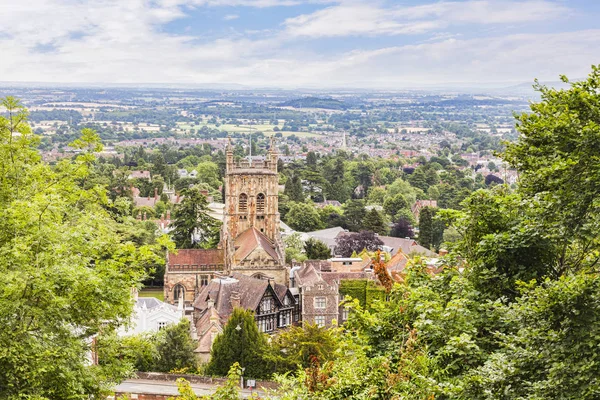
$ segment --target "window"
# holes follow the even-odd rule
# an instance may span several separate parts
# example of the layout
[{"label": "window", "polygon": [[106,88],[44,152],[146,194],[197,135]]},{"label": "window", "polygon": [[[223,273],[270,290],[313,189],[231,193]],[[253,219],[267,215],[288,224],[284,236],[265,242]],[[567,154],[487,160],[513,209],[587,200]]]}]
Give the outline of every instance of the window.
[{"label": "window", "polygon": [[318,290],[323,290],[323,286],[324,285],[320,284],[317,286]]},{"label": "window", "polygon": [[163,329],[167,326],[167,322],[161,321],[160,320],[157,324],[158,326],[158,330],[162,330]]},{"label": "window", "polygon": [[314,308],[318,309],[322,309],[326,308],[326,298],[324,297],[315,297],[314,302]]},{"label": "window", "polygon": [[344,265],[352,265],[352,262],[350,261],[345,261],[341,264]]},{"label": "window", "polygon": [[174,295],[173,297],[174,301],[178,301],[181,297],[182,298],[185,300],[185,289],[181,284],[177,284],[173,289]]},{"label": "window", "polygon": [[348,307],[344,307],[342,311],[342,320],[344,321],[348,320],[349,315],[349,311],[350,311]]},{"label": "window", "polygon": [[289,296],[285,296],[283,302],[283,303],[285,306],[289,306],[291,302],[290,303],[290,299]]},{"label": "window", "polygon": [[259,193],[257,196],[256,201],[256,210],[257,214],[261,214],[264,213],[265,205],[265,196],[263,193]]},{"label": "window", "polygon": [[243,194],[240,194],[238,204],[238,211],[241,212],[247,212],[248,201],[248,197],[245,193],[241,193]]},{"label": "window", "polygon": [[207,275],[201,275],[200,281],[200,285],[203,286],[209,285],[208,284],[209,280],[209,276]]},{"label": "window", "polygon": [[319,327],[324,327],[325,325],[325,316],[319,315],[321,316],[315,316],[314,320],[315,324]]},{"label": "window", "polygon": [[279,326],[281,327],[285,327],[290,325],[291,323],[291,318],[290,311],[286,311],[281,313],[279,318],[280,320]]},{"label": "window", "polygon": [[260,302],[259,312],[262,314],[268,313],[272,312],[273,306],[273,299],[271,298],[265,298]]}]

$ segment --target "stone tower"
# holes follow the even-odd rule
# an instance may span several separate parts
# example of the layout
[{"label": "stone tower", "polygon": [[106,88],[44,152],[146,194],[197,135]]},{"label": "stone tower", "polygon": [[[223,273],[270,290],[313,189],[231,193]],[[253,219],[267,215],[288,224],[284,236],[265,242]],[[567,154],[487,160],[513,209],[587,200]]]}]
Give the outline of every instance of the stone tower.
[{"label": "stone tower", "polygon": [[227,145],[226,156],[225,195],[225,214],[221,237],[224,246],[228,273],[239,272],[244,274],[262,278],[272,278],[278,283],[287,285],[287,269],[285,265],[284,251],[280,233],[280,222],[278,208],[278,177],[277,166],[278,156],[272,139],[270,149],[264,161],[243,160],[235,163],[231,144]]}]

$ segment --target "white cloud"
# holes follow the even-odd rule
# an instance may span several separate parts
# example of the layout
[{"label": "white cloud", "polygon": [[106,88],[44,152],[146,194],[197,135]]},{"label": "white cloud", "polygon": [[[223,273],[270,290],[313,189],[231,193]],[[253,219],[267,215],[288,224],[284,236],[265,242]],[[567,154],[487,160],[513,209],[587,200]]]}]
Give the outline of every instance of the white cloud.
[{"label": "white cloud", "polygon": [[418,34],[432,31],[452,25],[469,24],[497,24],[518,23],[553,19],[571,12],[567,7],[544,0],[504,1],[489,1],[471,0],[463,2],[439,2],[425,5],[409,7],[385,7],[376,2],[354,2],[344,3],[306,14],[287,19],[285,23],[288,34],[296,36],[319,37],[358,35],[385,35]]},{"label": "white cloud", "polygon": [[239,18],[239,15],[235,14],[228,14],[223,17],[223,20],[227,21],[234,20]]},{"label": "white cloud", "polygon": [[[368,87],[392,88],[449,82],[507,82],[556,79],[561,72],[573,77],[583,77],[600,52],[600,30],[593,30],[547,34],[528,34],[471,39],[458,36],[437,27],[443,15],[453,15],[446,3],[434,3],[430,9],[413,7],[410,15],[405,13],[402,22],[392,21],[377,7],[347,2],[324,10],[343,9],[334,17],[316,13],[300,17],[277,32],[263,30],[246,37],[225,37],[201,44],[195,36],[169,34],[160,30],[162,24],[183,17],[185,8],[176,0],[150,3],[144,0],[119,1],[115,0],[65,2],[56,0],[32,0],[26,4],[0,3],[0,80],[9,81],[135,83],[238,83],[257,86]],[[314,37],[322,28],[328,37],[339,34],[382,35],[400,31],[433,29],[430,40],[417,44],[371,49],[356,49],[341,53],[334,51],[312,51],[309,40],[302,41],[302,36]],[[478,18],[483,3],[470,1],[464,14],[447,18],[454,20]],[[498,9],[495,20],[508,20]],[[350,23],[362,15],[364,20],[358,26]],[[333,28],[321,23],[315,25],[315,19],[333,24]],[[288,36],[288,29],[299,29],[293,37]],[[532,2],[540,8],[548,2]],[[534,11],[527,11],[528,18],[534,18]]]}]

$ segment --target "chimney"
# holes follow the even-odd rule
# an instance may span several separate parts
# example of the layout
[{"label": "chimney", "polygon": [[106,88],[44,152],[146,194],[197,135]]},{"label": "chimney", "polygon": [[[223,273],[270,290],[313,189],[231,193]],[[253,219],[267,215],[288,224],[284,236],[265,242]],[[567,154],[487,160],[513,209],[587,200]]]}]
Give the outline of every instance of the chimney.
[{"label": "chimney", "polygon": [[235,291],[233,291],[231,292],[230,301],[232,308],[239,308],[240,306],[240,297],[239,292]]},{"label": "chimney", "polygon": [[145,211],[143,214],[143,219],[144,221],[147,220],[147,214]]},{"label": "chimney", "polygon": [[158,200],[158,188],[154,188],[154,196],[155,200]]}]

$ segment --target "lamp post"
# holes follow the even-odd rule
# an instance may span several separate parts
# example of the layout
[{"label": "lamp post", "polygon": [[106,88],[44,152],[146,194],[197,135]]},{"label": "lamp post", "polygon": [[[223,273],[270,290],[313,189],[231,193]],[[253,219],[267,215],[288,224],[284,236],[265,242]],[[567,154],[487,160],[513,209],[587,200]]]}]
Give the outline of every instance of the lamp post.
[{"label": "lamp post", "polygon": [[244,381],[243,374],[245,369],[243,366],[243,350],[244,338],[242,332],[242,328],[241,324],[239,324],[235,327],[236,331],[240,333],[241,337],[241,350],[240,361],[240,365],[242,372],[241,376],[240,377],[240,384],[242,390],[244,387]]}]

